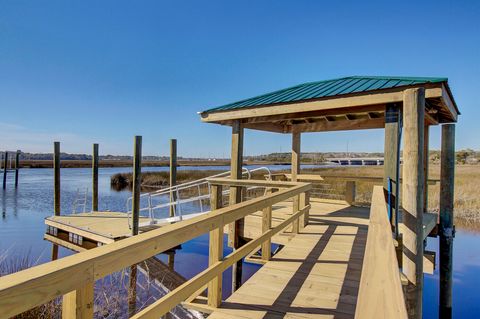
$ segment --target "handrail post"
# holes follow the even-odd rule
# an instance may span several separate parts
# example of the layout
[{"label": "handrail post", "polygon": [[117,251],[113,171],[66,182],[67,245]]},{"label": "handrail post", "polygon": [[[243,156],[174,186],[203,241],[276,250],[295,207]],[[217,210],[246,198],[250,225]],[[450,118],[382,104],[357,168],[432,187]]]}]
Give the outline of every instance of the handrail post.
[{"label": "handrail post", "polygon": [[346,181],[346,190],[345,197],[346,201],[349,205],[353,205],[355,201],[356,193],[356,182],[354,181]]},{"label": "handrail post", "polygon": [[[262,210],[262,233],[264,233],[269,230],[271,229],[272,219],[272,206],[270,205]],[[261,249],[262,253],[262,260],[264,261],[268,261],[271,257],[271,238],[269,238],[269,239],[262,243]],[[268,189],[266,193],[266,195],[268,195],[272,193],[272,189]]]},{"label": "handrail post", "polygon": [[90,282],[84,286],[63,296],[62,307],[62,319],[89,319],[93,318],[94,302],[94,283]]},{"label": "handrail post", "polygon": [[[300,194],[300,207],[304,208],[310,204],[310,196],[309,192],[305,192]],[[300,223],[302,229],[303,228],[307,226],[309,221],[309,210],[307,210],[302,216],[300,219]]]},{"label": "handrail post", "polygon": [[[223,233],[224,225],[220,224],[219,226],[210,232],[209,236],[209,266],[211,266],[217,262],[223,260]],[[208,305],[215,308],[220,306],[222,299],[222,273],[221,273],[208,283]],[[222,207],[222,185],[211,185],[211,212]]]}]

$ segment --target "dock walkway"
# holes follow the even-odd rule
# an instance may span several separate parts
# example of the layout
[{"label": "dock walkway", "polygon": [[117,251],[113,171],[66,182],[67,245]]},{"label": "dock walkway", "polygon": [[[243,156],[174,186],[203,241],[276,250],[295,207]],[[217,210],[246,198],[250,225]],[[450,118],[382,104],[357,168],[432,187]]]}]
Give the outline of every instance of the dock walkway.
[{"label": "dock walkway", "polygon": [[[369,209],[339,204],[312,202],[309,225],[302,229],[300,234],[295,235],[279,252],[248,280],[216,310],[208,317],[213,319],[224,318],[348,318],[354,318],[368,228]],[[286,202],[276,206],[272,216],[278,218],[291,214],[291,203]]]}]

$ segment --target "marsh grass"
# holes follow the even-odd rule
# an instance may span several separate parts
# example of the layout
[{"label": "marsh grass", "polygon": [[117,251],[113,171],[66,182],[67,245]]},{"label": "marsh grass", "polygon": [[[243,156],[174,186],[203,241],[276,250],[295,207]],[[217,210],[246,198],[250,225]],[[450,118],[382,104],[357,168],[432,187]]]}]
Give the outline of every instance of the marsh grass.
[{"label": "marsh grass", "polygon": [[[475,227],[480,224],[480,187],[477,186],[480,180],[480,165],[457,165],[455,173],[455,196],[454,200],[455,214],[455,222],[460,227]],[[383,166],[369,166],[355,167],[343,166],[334,168],[321,168],[305,169],[301,171],[304,173],[315,173],[325,176],[358,176],[381,177],[383,174]],[[340,199],[344,198],[345,188],[345,182],[341,181],[329,181],[316,186],[314,195],[325,198]],[[164,187],[168,186],[169,172],[147,172],[142,175],[142,184],[160,187]],[[177,172],[177,177],[178,183],[186,182],[210,176],[222,172],[217,170],[186,170]],[[374,183],[370,182],[358,182],[356,186],[356,201],[363,203],[369,203],[371,199]],[[439,212],[439,205],[440,183],[428,186],[428,210],[434,212]],[[113,187],[123,179],[125,184],[122,188],[131,187],[131,173],[123,173],[112,176],[111,182]],[[436,179],[440,179],[440,165],[436,164],[429,164],[429,178]],[[262,174],[256,174],[253,178],[262,178]]]}]

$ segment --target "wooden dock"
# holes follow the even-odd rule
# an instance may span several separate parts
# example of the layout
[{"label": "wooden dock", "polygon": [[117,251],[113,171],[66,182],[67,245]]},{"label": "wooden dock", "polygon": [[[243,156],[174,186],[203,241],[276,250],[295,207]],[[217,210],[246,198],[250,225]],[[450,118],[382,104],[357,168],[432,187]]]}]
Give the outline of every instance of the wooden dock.
[{"label": "wooden dock", "polygon": [[[221,304],[220,308],[212,313],[209,318],[353,318],[355,311],[369,222],[369,209],[354,207],[342,204],[311,202],[310,221],[308,225],[290,239],[281,250],[231,296]],[[292,202],[278,204],[272,215],[277,219],[291,214]],[[246,219],[247,230],[253,223],[253,219]]]},{"label": "wooden dock", "polygon": [[[47,227],[45,238],[52,242],[73,250],[78,251],[89,249],[132,236],[132,232],[129,226],[128,221],[127,214],[120,212],[92,212],[88,213],[82,213],[67,215],[48,216],[45,220]],[[162,226],[162,224],[155,224],[150,226],[140,227],[140,232],[148,231]],[[149,219],[140,217],[140,223],[148,223]]]}]

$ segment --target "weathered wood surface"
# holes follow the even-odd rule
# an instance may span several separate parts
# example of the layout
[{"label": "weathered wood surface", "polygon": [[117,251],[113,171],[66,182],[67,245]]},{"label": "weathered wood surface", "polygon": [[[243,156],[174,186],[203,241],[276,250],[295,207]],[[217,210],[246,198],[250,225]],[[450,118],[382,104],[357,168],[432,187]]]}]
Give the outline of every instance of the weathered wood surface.
[{"label": "weathered wood surface", "polygon": [[406,319],[407,315],[402,287],[400,280],[400,276],[390,224],[387,213],[387,207],[385,200],[384,189],[380,186],[376,186],[373,192],[365,254],[360,283],[359,294],[355,318],[358,319],[380,319],[387,318],[391,319],[402,318]]},{"label": "weathered wood surface", "polygon": [[[227,319],[242,318],[354,318],[366,239],[369,213],[368,209],[328,203],[311,202],[310,223],[290,240],[282,250],[274,256],[238,290],[210,315],[211,319],[223,318]],[[273,206],[274,220],[287,218],[291,212],[292,202],[283,202]]]}]

